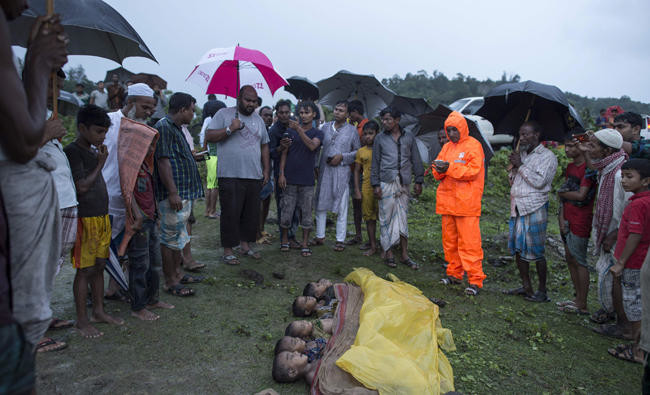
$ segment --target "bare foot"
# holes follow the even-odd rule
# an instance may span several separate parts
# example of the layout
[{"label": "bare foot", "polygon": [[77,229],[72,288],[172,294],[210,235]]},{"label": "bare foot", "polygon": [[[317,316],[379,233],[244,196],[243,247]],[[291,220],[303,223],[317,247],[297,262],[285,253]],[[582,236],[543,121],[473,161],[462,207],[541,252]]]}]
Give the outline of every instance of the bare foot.
[{"label": "bare foot", "polygon": [[160,318],[158,315],[153,313],[145,308],[141,309],[141,310],[134,312],[131,313],[132,316],[144,321],[154,321]]},{"label": "bare foot", "polygon": [[83,323],[77,322],[75,325],[76,330],[79,332],[82,337],[87,338],[97,338],[103,335],[103,332],[100,331],[93,326],[89,323]]},{"label": "bare foot", "polygon": [[159,301],[157,303],[148,305],[145,307],[148,309],[154,309],[158,308],[163,309],[173,309],[176,307],[173,305],[165,302]]},{"label": "bare foot", "polygon": [[366,251],[362,254],[365,256],[371,256],[375,254],[376,253],[376,249],[370,249]]},{"label": "bare foot", "polygon": [[96,314],[97,313],[93,313],[91,320],[91,322],[100,323],[107,323],[117,325],[121,325],[125,324],[123,319],[111,316],[104,312]]}]

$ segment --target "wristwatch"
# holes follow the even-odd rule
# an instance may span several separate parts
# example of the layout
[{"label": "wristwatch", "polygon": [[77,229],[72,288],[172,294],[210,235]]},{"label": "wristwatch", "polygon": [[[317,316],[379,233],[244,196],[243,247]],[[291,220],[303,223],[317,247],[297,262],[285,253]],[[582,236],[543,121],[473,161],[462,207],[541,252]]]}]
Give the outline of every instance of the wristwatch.
[{"label": "wristwatch", "polygon": [[226,135],[229,136],[233,133],[232,132],[230,128],[228,126],[226,129]]}]

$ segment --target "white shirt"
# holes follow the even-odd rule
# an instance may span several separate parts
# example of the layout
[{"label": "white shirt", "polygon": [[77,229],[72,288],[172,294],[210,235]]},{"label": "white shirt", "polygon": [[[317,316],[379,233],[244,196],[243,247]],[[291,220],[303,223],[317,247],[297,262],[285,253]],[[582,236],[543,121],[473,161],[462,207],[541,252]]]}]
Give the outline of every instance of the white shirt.
[{"label": "white shirt", "polygon": [[522,165],[517,169],[512,182],[511,191],[511,217],[522,216],[529,215],[547,203],[549,199],[549,194],[558,164],[557,159],[552,151],[540,144],[529,154],[525,151],[521,153],[521,157]]},{"label": "white shirt", "polygon": [[200,146],[203,147],[205,142],[205,133],[212,118],[213,117],[206,117],[203,123],[202,128],[199,135],[200,142]]},{"label": "white shirt", "polygon": [[60,209],[63,209],[77,206],[78,202],[76,196],[76,190],[69,163],[66,155],[63,151],[62,144],[56,139],[52,139],[39,149],[41,151],[47,153],[56,163],[56,169],[51,172],[54,181],[58,196]]},{"label": "white shirt", "polygon": [[126,218],[125,206],[121,190],[120,181],[118,157],[118,138],[121,121],[123,114],[121,110],[108,113],[108,115],[111,120],[111,125],[108,130],[104,142],[108,151],[108,156],[102,170],[102,174],[106,185],[109,199],[109,215],[113,216],[112,231],[112,237],[115,238],[124,229]]}]

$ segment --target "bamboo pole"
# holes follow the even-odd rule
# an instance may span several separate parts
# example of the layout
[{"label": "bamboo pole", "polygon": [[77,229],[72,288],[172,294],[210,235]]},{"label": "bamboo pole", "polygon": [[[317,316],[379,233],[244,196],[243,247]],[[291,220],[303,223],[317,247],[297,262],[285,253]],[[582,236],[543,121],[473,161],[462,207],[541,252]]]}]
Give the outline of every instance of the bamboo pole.
[{"label": "bamboo pole", "polygon": [[[56,71],[52,71],[51,75],[52,91],[52,114],[51,119],[58,119],[58,98],[59,94],[58,87],[58,77]],[[54,0],[47,0],[47,16],[52,16],[54,13]]]}]

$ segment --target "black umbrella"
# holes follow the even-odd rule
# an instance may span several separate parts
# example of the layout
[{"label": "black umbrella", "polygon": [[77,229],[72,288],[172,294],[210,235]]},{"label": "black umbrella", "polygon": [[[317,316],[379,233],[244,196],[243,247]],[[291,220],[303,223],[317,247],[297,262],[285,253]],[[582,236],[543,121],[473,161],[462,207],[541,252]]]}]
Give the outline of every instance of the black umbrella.
[{"label": "black umbrella", "polygon": [[485,96],[485,104],[475,113],[489,120],[494,126],[494,134],[508,134],[516,136],[522,123],[528,120],[534,120],[541,124],[543,129],[542,140],[562,141],[565,135],[578,126],[583,126],[582,121],[577,113],[569,103],[562,91],[555,86],[543,84],[532,81],[525,81],[500,85],[490,90]]},{"label": "black umbrella", "polygon": [[400,120],[400,126],[408,130],[412,130],[417,125],[418,121],[417,117],[423,114],[428,113],[433,111],[429,104],[422,98],[412,98],[403,96],[395,95],[390,105],[391,108],[396,109],[402,113]]},{"label": "black umbrella", "polygon": [[[139,35],[119,13],[109,5],[100,0],[55,0],[54,12],[61,15],[61,22],[70,40],[67,48],[69,55],[91,55],[113,60],[121,64],[125,58],[133,56],[141,56],[157,61]],[[30,8],[23,13],[21,17],[10,23],[10,28],[12,39],[12,45],[26,47],[30,32],[35,19],[40,15],[46,15],[46,0],[29,0]]]},{"label": "black umbrella", "polygon": [[314,101],[319,99],[320,95],[318,86],[316,84],[305,77],[294,76],[287,79],[288,85],[284,86],[285,91],[289,92],[293,95],[299,100],[310,100]]},{"label": "black umbrella", "polygon": [[387,88],[372,75],[364,75],[352,73],[346,70],[342,70],[332,76],[322,80],[317,83],[321,96],[319,102],[324,105],[334,106],[336,102],[343,100],[359,100],[364,104],[367,117],[371,118],[376,116],[380,111],[391,103],[395,94],[391,90]]},{"label": "black umbrella", "polygon": [[132,72],[122,67],[118,67],[118,68],[113,69],[106,72],[106,75],[104,81],[107,82],[112,82],[112,76],[116,74],[118,77],[120,83],[124,84],[132,78],[135,74]]},{"label": "black umbrella", "polygon": [[137,83],[144,83],[153,89],[154,85],[158,85],[162,89],[167,89],[167,82],[161,77],[155,74],[143,73],[139,73],[134,75],[131,79],[132,82]]},{"label": "black umbrella", "polygon": [[[453,110],[441,104],[433,111],[419,116],[419,127],[416,135],[428,145],[433,158],[435,158],[441,149],[437,139],[437,132],[444,128],[444,122]],[[467,122],[470,136],[476,138],[482,145],[485,157],[486,169],[488,163],[494,154],[493,150],[488,140],[483,134],[479,125],[472,116],[464,116]]]}]

